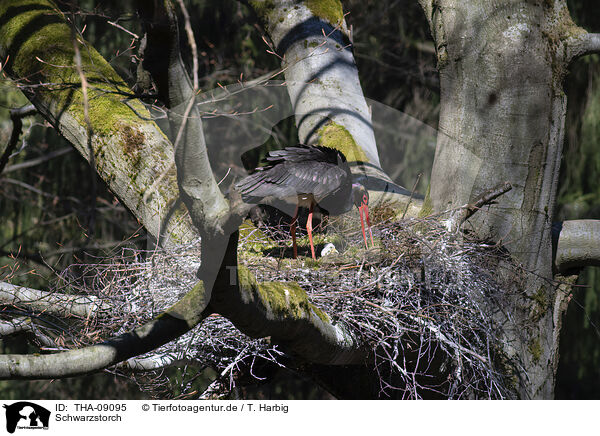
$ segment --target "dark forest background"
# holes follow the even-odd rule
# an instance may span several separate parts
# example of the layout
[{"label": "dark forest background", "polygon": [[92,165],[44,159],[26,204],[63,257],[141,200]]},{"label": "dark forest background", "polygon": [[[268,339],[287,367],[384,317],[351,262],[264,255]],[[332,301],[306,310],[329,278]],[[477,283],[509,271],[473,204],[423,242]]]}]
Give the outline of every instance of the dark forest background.
[{"label": "dark forest background", "polygon": [[[19,147],[0,176],[0,279],[17,284],[46,289],[67,266],[97,263],[131,249],[146,249],[144,231],[104,186],[87,164],[40,116],[26,118]],[[416,0],[343,1],[347,23],[352,26],[354,51],[365,96],[409,115],[436,129],[439,110],[439,91],[434,50],[424,15]],[[565,85],[568,101],[567,124],[556,221],[567,219],[600,218],[600,55],[584,57],[573,65]],[[191,16],[200,58],[201,88],[205,90],[256,78],[278,70],[279,58],[267,52],[266,38],[254,13],[241,2],[217,0],[190,0],[186,3]],[[556,397],[563,399],[600,399],[600,268],[587,268],[581,274],[568,311],[562,333]],[[142,32],[131,1],[104,1],[58,2],[61,7],[88,40],[132,87],[136,81],[136,60],[138,40],[108,22],[115,23],[140,36]],[[147,375],[141,391],[134,380],[108,373],[68,380],[26,382],[0,381],[0,399],[78,399],[143,398],[154,395],[177,397],[179,384],[192,369],[169,369],[171,386],[149,391],[152,375]],[[312,383],[283,370],[274,382],[254,388],[237,391],[236,395],[246,398],[329,398],[327,394]],[[398,150],[402,158],[389,172],[401,176],[402,181],[414,180],[418,172],[425,172],[417,191],[425,192],[432,151],[415,148],[408,153]],[[0,76],[0,141],[8,142],[12,131],[9,109],[29,104],[18,89]],[[595,0],[570,0],[569,7],[575,22],[591,32],[600,32],[600,11]],[[33,351],[21,337],[11,337],[0,340],[3,353],[24,353]],[[293,142],[295,133],[293,121],[288,119],[275,127],[274,134],[280,143]],[[194,370],[198,372],[192,379],[200,392],[214,374],[209,370]],[[10,315],[11,308],[0,309],[0,315]]]}]

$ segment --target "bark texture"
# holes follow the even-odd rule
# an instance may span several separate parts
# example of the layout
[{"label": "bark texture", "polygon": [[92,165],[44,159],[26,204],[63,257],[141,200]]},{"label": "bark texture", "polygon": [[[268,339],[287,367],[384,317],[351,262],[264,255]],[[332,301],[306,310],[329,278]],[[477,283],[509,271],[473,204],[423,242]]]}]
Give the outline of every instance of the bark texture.
[{"label": "bark texture", "polygon": [[556,249],[555,262],[555,266],[557,270],[563,273],[575,269],[579,269],[585,266],[600,266],[600,221],[596,220],[570,220],[558,224],[559,230],[558,241]]},{"label": "bark texture", "polygon": [[[63,15],[50,0],[15,1],[7,0],[0,3],[0,57],[5,61],[4,70],[19,86],[41,114],[92,164],[114,193],[139,220],[151,235],[156,238],[162,233],[168,236],[163,243],[179,243],[192,240],[197,234],[180,208],[169,215],[169,209],[174,205],[178,195],[176,173],[172,167],[173,151],[171,144],[153,121],[148,111],[138,100],[132,98],[128,87],[101,55],[77,35],[75,43],[81,46],[81,70],[88,85],[89,120],[85,118],[81,76],[77,70],[72,32]],[[153,181],[163,173],[167,173],[157,189],[145,196],[147,190],[154,185]],[[161,222],[167,214],[171,217],[168,223]]]},{"label": "bark texture", "polygon": [[586,40],[586,32],[573,23],[564,1],[531,2],[527,1],[420,1],[428,19],[436,47],[441,87],[440,131],[432,174],[429,202],[436,212],[470,203],[478,194],[506,180],[514,187],[485,213],[478,213],[470,221],[478,236],[502,243],[523,266],[525,273],[524,283],[517,291],[511,315],[524,327],[521,331],[505,331],[505,353],[519,360],[522,367],[517,389],[522,398],[552,398],[558,354],[558,330],[564,296],[553,280],[551,230],[564,134],[566,98],[561,86],[573,54],[570,45]]},{"label": "bark texture", "polygon": [[350,32],[344,18],[344,12],[340,0],[309,0],[305,1],[285,0],[269,1],[257,0],[250,2],[260,17],[274,45],[273,49],[280,58],[298,129],[299,141],[306,144],[318,144],[338,149],[343,152],[352,166],[353,173],[361,176],[364,184],[370,191],[373,204],[383,201],[387,203],[398,203],[400,209],[408,203],[409,191],[395,184],[381,168],[372,122],[371,111],[364,97],[354,58]]}]

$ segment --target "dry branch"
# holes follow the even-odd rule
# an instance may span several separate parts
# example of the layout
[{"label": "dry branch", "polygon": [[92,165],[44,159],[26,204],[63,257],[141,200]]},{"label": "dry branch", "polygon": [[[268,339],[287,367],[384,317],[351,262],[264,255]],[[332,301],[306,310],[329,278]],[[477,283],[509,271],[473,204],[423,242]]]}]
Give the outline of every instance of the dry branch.
[{"label": "dry branch", "polygon": [[22,118],[36,114],[38,112],[32,104],[21,108],[13,109],[10,110],[10,115],[13,125],[13,129],[8,143],[4,146],[0,145],[0,173],[2,173],[9,159],[11,154],[17,146],[18,140],[22,132]]},{"label": "dry branch", "polygon": [[102,313],[106,313],[111,311],[112,307],[109,303],[93,296],[72,295],[38,290],[14,285],[4,282],[0,282],[0,304],[13,306],[23,308],[31,311],[51,314],[67,318],[73,316],[85,318],[92,316],[98,316]]},{"label": "dry branch", "polygon": [[456,231],[461,225],[478,211],[485,205],[491,204],[494,200],[512,189],[512,185],[508,182],[504,182],[488,190],[477,196],[474,202],[462,206],[451,217],[448,224],[451,231]]}]

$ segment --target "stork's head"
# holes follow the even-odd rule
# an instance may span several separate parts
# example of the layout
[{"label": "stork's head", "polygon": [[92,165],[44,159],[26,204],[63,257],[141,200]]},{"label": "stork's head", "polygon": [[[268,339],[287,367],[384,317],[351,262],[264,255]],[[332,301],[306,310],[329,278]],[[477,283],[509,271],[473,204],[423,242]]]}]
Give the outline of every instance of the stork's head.
[{"label": "stork's head", "polygon": [[356,207],[360,209],[362,207],[368,205],[369,199],[369,195],[367,190],[363,184],[357,183],[352,183],[352,190],[353,202]]}]

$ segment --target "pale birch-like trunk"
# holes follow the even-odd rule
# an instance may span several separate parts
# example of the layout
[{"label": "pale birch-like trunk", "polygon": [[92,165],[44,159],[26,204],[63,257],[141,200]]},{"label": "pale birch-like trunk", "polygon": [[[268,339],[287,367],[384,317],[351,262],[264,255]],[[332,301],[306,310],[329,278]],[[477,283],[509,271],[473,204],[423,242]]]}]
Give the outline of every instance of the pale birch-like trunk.
[{"label": "pale birch-like trunk", "polygon": [[[259,16],[274,45],[273,50],[281,59],[281,64],[295,117],[300,143],[323,145],[341,150],[351,164],[352,172],[361,177],[363,183],[370,191],[373,204],[381,202],[397,205],[402,211],[409,202],[410,192],[394,183],[381,167],[372,121],[371,111],[365,99],[354,58],[351,33],[345,21],[342,3],[338,0],[316,0],[306,1],[284,0],[255,0],[250,2]],[[420,201],[410,200],[411,205],[420,204]]]}]

